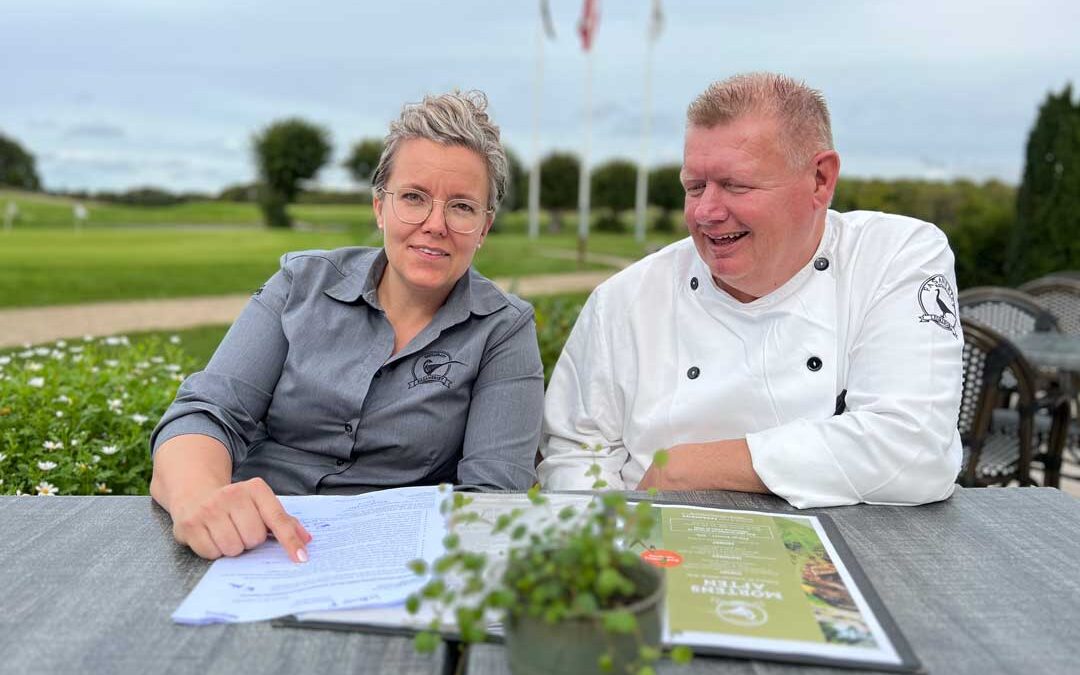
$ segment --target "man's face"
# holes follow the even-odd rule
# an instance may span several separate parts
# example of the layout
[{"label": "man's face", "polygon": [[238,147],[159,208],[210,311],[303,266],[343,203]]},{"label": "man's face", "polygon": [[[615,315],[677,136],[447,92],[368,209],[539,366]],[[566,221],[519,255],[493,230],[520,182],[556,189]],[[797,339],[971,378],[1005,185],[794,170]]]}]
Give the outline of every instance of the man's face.
[{"label": "man's face", "polygon": [[791,167],[780,143],[779,127],[772,118],[758,116],[745,116],[728,123],[709,128],[690,126],[686,135],[681,180],[686,192],[684,211],[686,223],[700,256],[710,269],[716,283],[739,301],[748,302],[767,294],[780,287],[808,262],[820,242],[828,200],[822,198],[815,161],[799,168]]}]

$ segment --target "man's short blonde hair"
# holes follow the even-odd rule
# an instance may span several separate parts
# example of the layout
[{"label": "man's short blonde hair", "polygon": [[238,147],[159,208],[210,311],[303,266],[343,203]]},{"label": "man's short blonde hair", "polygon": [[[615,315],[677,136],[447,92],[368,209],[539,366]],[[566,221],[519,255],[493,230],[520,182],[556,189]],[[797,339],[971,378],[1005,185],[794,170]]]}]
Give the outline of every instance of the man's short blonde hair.
[{"label": "man's short blonde hair", "polygon": [[729,123],[745,116],[770,116],[778,121],[781,131],[780,143],[792,167],[799,167],[808,162],[817,152],[833,149],[830,117],[825,99],[821,92],[811,88],[802,82],[781,74],[758,72],[736,75],[712,84],[690,104],[687,114],[688,125],[709,128]]}]

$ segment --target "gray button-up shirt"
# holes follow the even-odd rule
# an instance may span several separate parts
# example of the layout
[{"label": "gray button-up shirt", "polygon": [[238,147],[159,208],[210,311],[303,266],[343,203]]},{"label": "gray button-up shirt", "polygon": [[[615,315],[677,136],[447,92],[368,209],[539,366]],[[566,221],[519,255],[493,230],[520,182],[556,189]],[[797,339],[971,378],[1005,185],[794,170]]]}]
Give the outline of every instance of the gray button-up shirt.
[{"label": "gray button-up shirt", "polygon": [[335,250],[291,253],[282,257],[281,268],[253,297],[224,338],[205,370],[187,378],[150,438],[153,451],[171,437],[193,433],[213,437],[229,448],[235,481],[261,476],[278,494],[312,494],[445,482],[504,489],[525,489],[535,481],[534,458],[539,439],[543,401],[543,375],[531,305],[504,292],[471,268],[458,282],[433,319],[402,351],[392,355],[395,335],[379,303],[376,290],[388,261],[382,249],[350,247]]}]

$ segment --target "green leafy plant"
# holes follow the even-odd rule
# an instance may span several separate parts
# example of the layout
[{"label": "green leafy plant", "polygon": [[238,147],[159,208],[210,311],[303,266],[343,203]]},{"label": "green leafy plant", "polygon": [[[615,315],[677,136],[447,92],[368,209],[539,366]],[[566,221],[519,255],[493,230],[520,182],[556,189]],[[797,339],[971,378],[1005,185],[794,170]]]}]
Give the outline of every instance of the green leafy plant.
[{"label": "green leafy plant", "polygon": [[[451,617],[463,642],[472,643],[487,639],[490,621],[501,619],[506,626],[538,621],[549,625],[582,620],[598,626],[608,648],[599,651],[595,668],[602,672],[653,673],[653,664],[661,658],[658,620],[650,636],[630,607],[660,593],[659,572],[647,566],[639,555],[657,522],[654,510],[649,502],[630,503],[618,492],[597,493],[582,506],[558,506],[535,485],[527,494],[529,506],[500,514],[492,522],[468,508],[475,500],[466,494],[456,493],[444,503],[449,531],[444,541],[446,553],[429,567],[424,561],[413,561],[412,568],[418,575],[432,575],[419,592],[408,599],[406,608],[415,615],[425,606],[434,611],[428,629],[415,638],[418,651],[432,651],[439,643],[438,633],[444,626],[444,617]],[[505,561],[496,561],[485,553],[464,549],[459,529],[479,523],[490,525],[490,535],[508,537],[510,542]],[[605,489],[599,464],[594,462],[586,473],[594,479],[593,489]],[[673,662],[688,663],[692,653],[684,646],[670,651]],[[615,650],[616,642],[626,644],[629,638],[634,648],[629,658]],[[666,451],[659,451],[653,461],[661,470],[667,459]],[[547,649],[558,649],[559,645],[547,645]]]},{"label": "green leafy plant", "polygon": [[194,367],[193,359],[181,350],[178,337],[132,342],[124,335],[30,347],[0,355],[0,494],[73,495],[104,494],[146,494],[152,467],[147,441],[150,431],[174,397],[179,383]]}]

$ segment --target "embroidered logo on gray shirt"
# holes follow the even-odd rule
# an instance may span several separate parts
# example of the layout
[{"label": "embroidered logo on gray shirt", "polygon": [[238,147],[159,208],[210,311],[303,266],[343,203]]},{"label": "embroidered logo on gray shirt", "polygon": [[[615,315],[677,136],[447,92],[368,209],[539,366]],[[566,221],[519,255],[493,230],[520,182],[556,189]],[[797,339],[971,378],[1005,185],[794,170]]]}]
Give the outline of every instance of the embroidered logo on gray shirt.
[{"label": "embroidered logo on gray shirt", "polygon": [[412,372],[415,379],[408,384],[409,389],[424,383],[435,382],[449,388],[453,385],[453,381],[448,378],[453,364],[466,365],[462,362],[454,360],[446,351],[431,351],[420,355],[414,362]]}]

